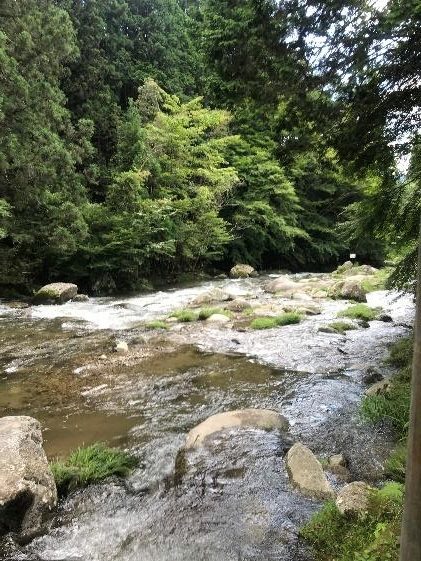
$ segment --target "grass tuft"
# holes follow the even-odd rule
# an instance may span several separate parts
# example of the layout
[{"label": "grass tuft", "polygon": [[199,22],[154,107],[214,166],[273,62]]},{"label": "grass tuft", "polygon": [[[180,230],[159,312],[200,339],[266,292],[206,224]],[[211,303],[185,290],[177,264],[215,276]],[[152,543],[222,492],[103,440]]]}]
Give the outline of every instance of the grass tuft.
[{"label": "grass tuft", "polygon": [[370,498],[367,512],[351,517],[342,515],[332,501],[325,503],[321,511],[315,514],[308,524],[301,531],[301,535],[312,545],[316,561],[398,561],[399,547],[400,522],[403,505],[403,487],[399,483],[393,482],[385,485],[383,489],[374,491]]},{"label": "grass tuft", "polygon": [[174,317],[178,319],[178,321],[187,323],[189,322],[193,322],[198,320],[198,312],[193,310],[187,309],[182,309],[176,311],[172,313],[170,317]]},{"label": "grass tuft", "polygon": [[400,368],[406,367],[410,365],[412,360],[413,350],[413,337],[406,337],[401,339],[392,345],[389,350],[389,354],[388,363]]},{"label": "grass tuft", "polygon": [[294,324],[300,323],[301,319],[301,315],[295,312],[288,312],[275,317],[268,317],[257,318],[250,323],[250,328],[258,330],[267,329]]},{"label": "grass tuft", "polygon": [[368,306],[365,304],[357,304],[347,308],[347,309],[343,311],[338,313],[338,317],[344,317],[352,319],[358,319],[368,321],[374,320],[377,317],[379,310]]},{"label": "grass tuft", "polygon": [[155,320],[146,324],[146,329],[151,330],[159,329],[163,329],[167,330],[169,328],[168,324],[164,321],[160,320]]},{"label": "grass tuft", "polygon": [[406,442],[401,442],[397,447],[392,453],[387,461],[385,465],[385,469],[386,475],[401,483],[405,482],[406,465],[407,453]]},{"label": "grass tuft", "polygon": [[204,308],[199,311],[198,319],[201,320],[206,320],[213,315],[217,314],[224,315],[228,317],[231,317],[231,315],[228,311],[221,308]]},{"label": "grass tuft", "polygon": [[342,321],[338,321],[330,324],[329,323],[329,327],[342,334],[346,332],[346,331],[358,329],[356,328],[358,327],[351,323]]},{"label": "grass tuft", "polygon": [[137,465],[137,459],[133,456],[125,452],[107,447],[104,443],[96,443],[89,446],[79,448],[70,454],[66,460],[58,460],[51,463],[51,467],[59,493],[63,494],[76,488],[85,486],[92,483],[98,482],[112,475],[122,476],[127,476]]}]

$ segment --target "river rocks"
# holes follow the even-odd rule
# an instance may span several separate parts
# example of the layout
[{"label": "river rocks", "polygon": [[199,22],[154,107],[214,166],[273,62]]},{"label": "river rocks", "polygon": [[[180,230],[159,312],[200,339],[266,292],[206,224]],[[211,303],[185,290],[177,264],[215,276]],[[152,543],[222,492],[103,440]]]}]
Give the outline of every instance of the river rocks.
[{"label": "river rocks", "polygon": [[233,312],[241,312],[245,310],[250,309],[252,308],[251,304],[244,299],[240,298],[237,298],[227,303],[225,306],[226,309]]},{"label": "river rocks", "polygon": [[42,447],[42,436],[40,423],[33,418],[24,416],[9,416],[0,418],[0,534],[11,531],[16,533],[20,539],[28,539],[40,531],[44,518],[56,504],[57,500],[56,486],[44,451]]},{"label": "river rocks", "polygon": [[274,411],[265,409],[246,409],[225,412],[214,415],[205,420],[190,431],[187,436],[185,446],[186,449],[197,448],[205,444],[205,440],[210,436],[225,429],[246,427],[267,430],[277,429],[283,431],[288,430],[289,424],[286,418],[280,414]]},{"label": "river rocks", "polygon": [[343,454],[335,454],[329,458],[327,469],[332,473],[336,475],[339,480],[346,482],[350,481],[351,475],[347,467],[347,460]]},{"label": "river rocks", "polygon": [[384,376],[379,371],[372,367],[369,367],[366,371],[362,379],[363,383],[367,385],[372,385],[383,380]]},{"label": "river rocks", "polygon": [[52,283],[44,286],[34,295],[34,303],[39,304],[62,304],[70,300],[74,299],[78,292],[78,288],[76,284],[56,282],[58,283]]},{"label": "river rocks", "polygon": [[339,493],[336,500],[336,505],[339,511],[343,514],[357,514],[366,511],[369,503],[370,495],[373,490],[369,485],[364,482],[352,482],[344,487]]},{"label": "river rocks", "polygon": [[191,303],[194,306],[199,306],[229,301],[233,299],[232,295],[218,288],[212,290],[203,294],[198,295]]},{"label": "river rocks", "polygon": [[365,277],[358,275],[356,276],[352,276],[338,282],[332,287],[330,293],[334,298],[338,298],[354,300],[358,302],[366,302],[366,295],[368,291],[364,288],[363,284]]},{"label": "river rocks", "polygon": [[127,354],[129,350],[127,342],[123,341],[117,341],[114,349],[116,353],[121,354]]},{"label": "river rocks", "polygon": [[322,466],[310,449],[298,442],[289,451],[286,458],[286,464],[291,483],[301,491],[305,495],[313,498],[322,499],[334,498],[334,492],[324,473]]},{"label": "river rocks", "polygon": [[393,322],[393,318],[390,315],[383,313],[379,315],[377,319],[380,321],[384,322],[389,323]]},{"label": "river rocks", "polygon": [[243,264],[236,264],[230,271],[230,277],[233,278],[245,278],[257,276],[257,273],[253,267],[249,265]]},{"label": "river rocks", "polygon": [[89,301],[89,296],[85,294],[76,294],[76,296],[72,298],[72,301],[75,302],[85,302]]},{"label": "river rocks", "polygon": [[346,261],[335,270],[334,273],[339,274],[341,274],[352,269],[353,269],[354,265],[352,261]]},{"label": "river rocks", "polygon": [[365,391],[365,395],[368,396],[382,395],[387,393],[390,391],[391,387],[392,384],[390,379],[388,378],[387,378],[377,382],[371,386]]},{"label": "river rocks", "polygon": [[302,286],[298,287],[298,284],[293,281],[285,276],[281,276],[267,283],[265,287],[264,287],[267,292],[275,294],[286,294],[290,296],[299,288],[302,289]]},{"label": "river rocks", "polygon": [[208,319],[207,317],[206,323],[223,324],[230,322],[230,318],[223,314],[212,314]]}]

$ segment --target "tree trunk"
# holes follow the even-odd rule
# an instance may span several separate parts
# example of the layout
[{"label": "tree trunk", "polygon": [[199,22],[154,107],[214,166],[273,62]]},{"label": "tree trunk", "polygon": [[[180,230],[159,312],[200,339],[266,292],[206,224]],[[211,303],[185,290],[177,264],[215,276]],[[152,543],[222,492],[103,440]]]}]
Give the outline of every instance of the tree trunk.
[{"label": "tree trunk", "polygon": [[408,441],[406,476],[405,504],[401,534],[400,561],[421,561],[421,236],[418,253],[417,296],[414,349],[412,376],[412,391],[410,421]]}]

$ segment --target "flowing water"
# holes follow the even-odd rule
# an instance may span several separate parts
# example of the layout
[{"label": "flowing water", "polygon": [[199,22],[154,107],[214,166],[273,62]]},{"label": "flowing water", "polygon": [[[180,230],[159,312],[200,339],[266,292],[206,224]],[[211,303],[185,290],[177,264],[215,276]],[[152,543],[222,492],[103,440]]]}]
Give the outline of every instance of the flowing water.
[{"label": "flowing water", "polygon": [[[49,457],[64,456],[77,446],[101,440],[130,450],[139,457],[139,469],[125,482],[114,480],[79,491],[64,500],[50,522],[49,531],[22,548],[5,539],[0,560],[98,561],[233,561],[244,560],[257,561],[310,559],[309,554],[298,538],[298,528],[320,504],[291,489],[284,467],[284,452],[298,438],[319,454],[347,452],[354,476],[375,479],[381,475],[381,465],[390,445],[390,434],[363,425],[354,411],[363,391],[362,377],[368,366],[381,366],[389,343],[409,332],[414,307],[410,298],[384,292],[369,294],[369,304],[378,305],[393,317],[393,323],[370,321],[370,328],[351,331],[345,336],[318,332],[318,327],[329,322],[347,303],[327,300],[321,302],[321,314],[309,317],[300,324],[266,331],[250,331],[235,322],[224,327],[205,324],[175,325],[168,333],[145,331],[144,322],[168,315],[170,311],[187,305],[194,297],[217,287],[264,305],[275,299],[263,291],[264,278],[235,281],[209,281],[193,286],[122,299],[105,298],[56,306],[40,306],[23,309],[0,305],[0,415],[31,414],[43,423],[45,448]],[[267,408],[282,412],[291,421],[290,435],[267,433],[257,430],[225,431],[207,447],[185,457],[179,455],[187,432],[208,416],[221,411],[248,407]],[[131,353],[122,357],[111,353],[116,338],[128,341]]]}]

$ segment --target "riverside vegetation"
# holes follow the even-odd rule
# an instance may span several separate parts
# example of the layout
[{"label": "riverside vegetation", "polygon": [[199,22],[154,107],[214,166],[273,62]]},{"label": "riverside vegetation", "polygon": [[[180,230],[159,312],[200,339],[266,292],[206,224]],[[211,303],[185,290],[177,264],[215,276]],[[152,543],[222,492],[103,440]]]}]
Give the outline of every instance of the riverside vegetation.
[{"label": "riverside vegetation", "polygon": [[302,530],[302,536],[311,543],[318,561],[397,561],[399,557],[399,539],[403,506],[406,453],[406,440],[408,431],[411,387],[410,381],[413,338],[406,338],[399,341],[391,347],[388,362],[400,370],[391,378],[390,386],[383,393],[364,397],[361,406],[361,415],[366,422],[377,423],[387,423],[394,428],[398,442],[396,448],[392,453],[385,466],[385,476],[392,481],[387,481],[381,489],[372,490],[367,509],[355,515],[345,515],[340,513],[334,502],[327,502],[323,507]]}]

